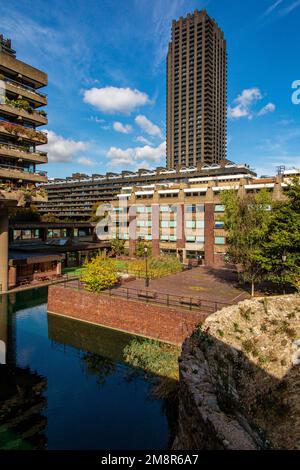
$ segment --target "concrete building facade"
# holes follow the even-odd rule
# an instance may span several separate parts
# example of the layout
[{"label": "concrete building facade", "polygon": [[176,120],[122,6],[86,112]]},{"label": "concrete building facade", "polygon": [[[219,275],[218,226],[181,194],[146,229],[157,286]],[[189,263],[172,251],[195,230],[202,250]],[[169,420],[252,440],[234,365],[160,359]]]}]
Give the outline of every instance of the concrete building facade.
[{"label": "concrete building facade", "polygon": [[172,36],[167,55],[167,168],[175,168],[179,165],[187,167],[195,166],[198,162],[211,164],[220,162],[226,159],[226,114],[227,62],[226,43],[223,33],[214,20],[204,11],[196,11],[172,23]]},{"label": "concrete building facade", "polygon": [[182,183],[188,183],[194,179],[200,177],[228,176],[234,174],[257,176],[247,165],[242,165],[235,164],[229,161],[222,161],[222,163],[209,165],[198,163],[195,167],[173,169],[169,170],[165,168],[158,168],[151,170],[141,169],[135,172],[125,171],[121,173],[106,173],[105,175],[95,174],[91,176],[83,174],[74,174],[70,177],[63,179],[56,178],[43,185],[43,187],[47,193],[47,201],[41,201],[38,205],[39,212],[42,214],[50,213],[61,220],[66,219],[74,221],[90,220],[93,205],[97,203],[106,202],[117,199],[117,195],[121,192],[123,188],[131,189],[135,186],[143,186],[157,184]]},{"label": "concrete building facade", "polygon": [[47,74],[17,59],[16,54],[11,45],[11,41],[0,35],[0,166],[0,292],[6,292],[8,287],[8,209],[23,206],[33,200],[44,199],[44,191],[36,187],[36,183],[45,183],[47,179],[46,173],[37,170],[36,165],[47,162],[47,153],[38,151],[38,146],[47,142],[47,137],[45,133],[36,129],[40,126],[47,124],[47,117],[45,111],[38,108],[47,104],[47,96],[37,91],[42,87],[47,85]]}]

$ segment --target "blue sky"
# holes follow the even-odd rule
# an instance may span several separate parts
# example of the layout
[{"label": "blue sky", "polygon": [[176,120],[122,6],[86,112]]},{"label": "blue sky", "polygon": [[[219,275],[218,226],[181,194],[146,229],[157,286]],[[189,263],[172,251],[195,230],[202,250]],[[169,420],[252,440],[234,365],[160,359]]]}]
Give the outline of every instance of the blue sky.
[{"label": "blue sky", "polygon": [[172,20],[204,7],[224,31],[228,47],[228,158],[236,162],[247,163],[261,174],[273,174],[277,165],[300,166],[300,106],[292,103],[292,83],[300,78],[300,49],[299,44],[300,0],[54,0],[12,0],[0,3],[1,32],[12,39],[18,58],[46,71],[49,75],[48,98],[49,163],[47,169],[50,177],[62,177],[78,171],[90,174],[165,165],[165,100],[166,96],[165,59]]}]

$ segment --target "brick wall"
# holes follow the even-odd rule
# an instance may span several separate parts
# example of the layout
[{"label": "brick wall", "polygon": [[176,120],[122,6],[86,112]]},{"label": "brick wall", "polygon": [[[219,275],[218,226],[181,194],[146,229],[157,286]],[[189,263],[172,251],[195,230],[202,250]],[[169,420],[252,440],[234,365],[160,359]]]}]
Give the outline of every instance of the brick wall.
[{"label": "brick wall", "polygon": [[67,316],[96,323],[107,327],[119,329],[124,331],[179,344],[192,332],[196,325],[206,317],[205,313],[185,310],[179,310],[154,304],[148,304],[144,302],[129,300],[105,294],[99,294],[87,292],[83,290],[78,290],[57,285],[49,286],[48,307],[48,311],[53,313],[66,315]]}]

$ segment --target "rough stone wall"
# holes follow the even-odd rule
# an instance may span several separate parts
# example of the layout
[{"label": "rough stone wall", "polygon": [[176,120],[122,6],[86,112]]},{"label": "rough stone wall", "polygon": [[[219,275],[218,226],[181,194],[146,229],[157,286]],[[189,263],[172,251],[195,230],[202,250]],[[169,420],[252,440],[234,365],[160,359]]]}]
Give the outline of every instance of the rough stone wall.
[{"label": "rough stone wall", "polygon": [[210,374],[209,365],[206,361],[203,353],[199,347],[193,345],[192,341],[187,339],[183,345],[182,355],[180,362],[180,378],[179,409],[178,428],[177,435],[173,444],[173,450],[240,450],[255,450],[259,448],[258,438],[255,434],[251,435],[245,430],[235,418],[228,415],[222,411],[218,403],[215,387]]},{"label": "rough stone wall", "polygon": [[300,434],[300,295],[288,295],[263,299],[247,300],[236,305],[223,309],[207,318],[200,329],[195,330],[192,336],[184,342],[180,364],[179,422],[177,435],[173,445],[174,449],[259,449],[270,448],[299,449]]}]

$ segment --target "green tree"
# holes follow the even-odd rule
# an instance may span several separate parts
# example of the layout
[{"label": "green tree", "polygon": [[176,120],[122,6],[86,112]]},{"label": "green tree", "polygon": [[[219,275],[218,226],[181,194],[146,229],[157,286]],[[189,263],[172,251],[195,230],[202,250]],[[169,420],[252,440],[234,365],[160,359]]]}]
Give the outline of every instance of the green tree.
[{"label": "green tree", "polygon": [[225,191],[222,197],[222,202],[225,206],[224,221],[224,226],[227,232],[227,244],[228,248],[227,255],[227,260],[237,265],[237,267],[243,280],[251,283],[251,295],[254,296],[255,284],[264,278],[265,270],[261,262],[263,254],[264,244],[264,240],[268,231],[271,218],[271,213],[270,208],[272,200],[270,194],[265,190],[252,194],[241,196],[235,191]]},{"label": "green tree", "polygon": [[300,192],[300,179],[294,179],[286,192],[286,199],[273,204],[272,215],[270,222],[269,229],[264,239],[263,248],[263,252],[260,263],[262,268],[266,271],[266,275],[268,279],[283,287],[288,284],[300,290]]},{"label": "green tree", "polygon": [[125,250],[125,240],[124,240],[117,238],[112,240],[111,241],[111,247],[112,253],[118,256],[124,254]]},{"label": "green tree", "polygon": [[50,222],[54,223],[56,222],[60,222],[61,220],[52,213],[46,213],[41,216],[41,221],[44,222]]},{"label": "green tree", "polygon": [[118,281],[118,277],[115,264],[112,259],[104,257],[103,255],[99,255],[92,260],[84,264],[84,268],[83,274],[81,278],[85,286],[85,289],[92,292],[98,292],[116,284]]},{"label": "green tree", "polygon": [[139,239],[136,243],[135,255],[138,257],[144,257],[145,255],[145,247],[149,248],[148,249],[147,254],[148,257],[151,257],[152,251],[152,246]]},{"label": "green tree", "polygon": [[35,205],[31,204],[29,207],[25,207],[21,208],[13,209],[10,214],[10,220],[13,222],[28,222],[39,221],[41,220],[40,215]]},{"label": "green tree", "polygon": [[102,202],[97,202],[93,204],[91,211],[90,222],[94,222],[96,223],[103,219],[107,214],[107,213],[101,216],[97,216],[97,210],[100,205],[103,204],[103,200]]}]

